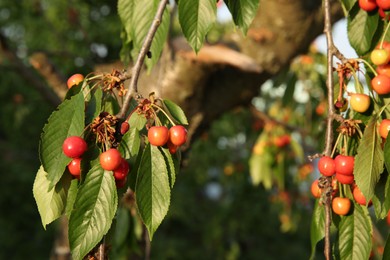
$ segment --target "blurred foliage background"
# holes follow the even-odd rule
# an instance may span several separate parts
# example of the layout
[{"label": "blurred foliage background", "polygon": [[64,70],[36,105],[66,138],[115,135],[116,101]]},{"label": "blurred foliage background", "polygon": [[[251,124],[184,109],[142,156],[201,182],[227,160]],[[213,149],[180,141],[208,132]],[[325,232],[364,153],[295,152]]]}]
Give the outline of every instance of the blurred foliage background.
[{"label": "blurred foliage background", "polygon": [[[322,123],[325,109],[324,104],[323,56],[313,49],[310,54],[297,59],[288,70],[266,83],[250,108],[239,108],[228,112],[211,126],[208,132],[203,134],[185,155],[184,167],[176,182],[168,216],[157,232],[151,246],[151,259],[307,259],[310,254],[310,215],[314,203],[310,195],[310,182],[317,177],[312,165],[306,156],[321,149]],[[22,0],[18,1],[5,0],[0,2],[0,33],[1,39],[0,62],[0,104],[1,108],[0,135],[0,170],[2,178],[0,185],[0,259],[48,259],[52,248],[57,226],[51,224],[45,232],[42,226],[32,194],[32,186],[36,172],[39,167],[38,148],[41,130],[54,107],[32,85],[24,71],[28,71],[45,83],[29,62],[29,57],[37,52],[44,52],[65,79],[70,75],[77,72],[85,74],[94,70],[96,65],[110,63],[118,59],[121,46],[120,34],[122,29],[117,15],[115,1]],[[217,25],[211,34],[216,39],[229,25]],[[286,134],[290,140],[283,145],[277,145],[277,138]],[[16,63],[8,57],[10,53],[15,54],[20,63]],[[252,172],[256,165],[264,170],[258,172]],[[135,247],[136,253],[143,250]]]}]

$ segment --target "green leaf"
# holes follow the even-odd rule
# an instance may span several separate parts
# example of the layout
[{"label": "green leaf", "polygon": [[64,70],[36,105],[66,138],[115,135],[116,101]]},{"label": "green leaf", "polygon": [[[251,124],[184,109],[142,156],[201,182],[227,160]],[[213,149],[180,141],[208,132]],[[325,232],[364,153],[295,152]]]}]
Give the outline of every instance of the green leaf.
[{"label": "green leaf", "polygon": [[67,200],[66,204],[65,213],[68,218],[69,219],[71,215],[73,208],[77,195],[78,189],[78,185],[79,181],[77,179],[73,179],[70,184],[70,185],[67,196]]},{"label": "green leaf", "polygon": [[43,227],[46,229],[46,226],[61,216],[64,210],[66,201],[66,195],[70,182],[70,175],[64,175],[60,182],[59,181],[55,187],[50,187],[50,181],[47,174],[41,165],[38,171],[33,185],[33,193],[38,209],[41,219]]},{"label": "green leaf", "polygon": [[136,0],[118,0],[117,8],[120,19],[124,28],[124,30],[126,34],[126,41],[129,42],[131,41],[131,36],[133,29],[133,18],[132,20],[133,15],[134,1]]},{"label": "green leaf", "polygon": [[139,151],[140,147],[141,141],[138,129],[135,127],[131,127],[127,133],[123,136],[119,147],[119,151],[120,151],[123,158],[128,159],[137,155]]},{"label": "green leaf", "polygon": [[285,106],[289,105],[290,104],[294,101],[294,96],[295,88],[297,80],[297,76],[295,73],[291,73],[293,74],[288,75],[287,84],[285,92],[282,99],[282,105]]},{"label": "green leaf", "polygon": [[354,204],[354,210],[353,214],[342,217],[341,221],[339,225],[339,251],[341,259],[369,259],[369,257],[372,245],[372,225],[370,217],[366,208],[364,208],[358,204]]},{"label": "green leaf", "polygon": [[381,174],[381,177],[378,183],[375,188],[375,193],[372,199],[372,201],[375,213],[377,219],[382,219],[386,217],[390,208],[390,200],[386,199],[390,194],[388,194],[389,190],[390,180],[388,177],[388,174]]},{"label": "green leaf", "polygon": [[345,11],[350,11],[352,8],[357,2],[357,0],[342,0],[341,2],[344,7],[347,10]]},{"label": "green leaf", "polygon": [[347,21],[348,33],[348,37],[351,45],[356,51],[358,55],[364,55],[370,50],[374,36],[378,26],[379,17],[378,14],[373,15],[372,13],[367,12],[363,10],[356,4],[351,10],[348,17]]},{"label": "green leaf", "polygon": [[323,206],[319,203],[319,200],[316,200],[315,205],[312,216],[311,225],[310,235],[311,241],[311,255],[310,259],[313,259],[315,255],[316,247],[317,243],[322,240],[325,236],[325,210]]},{"label": "green leaf", "polygon": [[354,166],[354,174],[356,183],[366,198],[367,202],[370,201],[374,194],[375,186],[379,180],[380,175],[383,171],[384,158],[383,151],[381,147],[381,139],[378,133],[376,128],[377,124],[375,115],[369,122],[365,129],[355,157]]},{"label": "green leaf", "polygon": [[250,159],[249,161],[250,173],[251,178],[254,185],[259,185],[261,182],[267,190],[271,189],[272,187],[272,170],[270,164],[271,159],[272,161],[271,154],[267,152],[264,153],[260,155],[258,154],[253,154]]},{"label": "green leaf", "polygon": [[87,105],[86,112],[86,121],[88,122],[92,122],[92,120],[98,116],[101,112],[102,105],[103,91],[102,92],[101,88],[97,88],[93,93],[93,94],[90,100]]},{"label": "green leaf", "polygon": [[83,133],[84,127],[84,97],[82,93],[74,95],[70,100],[66,100],[61,104],[59,105],[58,110],[54,111],[49,118],[47,123],[44,127],[39,148],[40,158],[44,169],[48,174],[48,179],[50,182],[50,188],[54,187],[55,185],[60,179],[67,165],[71,159],[65,156],[62,151],[62,146],[63,142],[67,137],[76,135],[79,136]]},{"label": "green leaf", "polygon": [[249,27],[253,20],[256,15],[258,8],[259,4],[259,0],[227,0],[225,2],[229,10],[232,15],[234,23],[238,26],[243,30],[244,34],[246,34]]},{"label": "green leaf", "polygon": [[170,100],[164,98],[163,103],[166,109],[173,118],[180,124],[184,125],[188,125],[188,122],[184,112],[183,111],[179,106]]},{"label": "green leaf", "polygon": [[168,148],[165,148],[161,147],[158,149],[160,149],[164,157],[166,165],[167,165],[168,175],[169,177],[170,187],[173,188],[176,178],[176,169],[172,154],[170,153]]},{"label": "green leaf", "polygon": [[73,259],[81,259],[100,242],[102,238],[108,231],[116,212],[118,199],[115,181],[112,172],[103,170],[97,160],[92,168],[87,174],[85,180],[79,188],[73,210],[69,222],[69,241]]},{"label": "green leaf", "polygon": [[388,172],[390,172],[390,135],[388,135],[388,139],[386,138],[384,146],[384,155],[385,165]]},{"label": "green leaf", "polygon": [[199,51],[203,44],[205,37],[207,33],[211,28],[216,19],[216,0],[194,0],[192,1],[179,1],[178,8],[179,23],[182,29],[183,33],[190,45],[196,53]]},{"label": "green leaf", "polygon": [[387,237],[384,249],[383,258],[381,259],[385,260],[389,260],[390,258],[390,233]]},{"label": "green leaf", "polygon": [[[131,36],[130,36],[133,41],[133,48],[134,46],[133,55],[133,59],[136,59],[141,49],[147,34],[150,28],[156,14],[158,7],[160,1],[156,0],[145,1],[143,0],[134,0],[132,4],[132,10],[129,11],[133,13],[128,15],[127,14],[126,18],[131,18],[131,28],[128,29],[131,31]],[[154,37],[149,51],[151,52],[151,58],[145,61],[149,70],[155,65],[159,58],[161,54],[165,42],[167,38],[170,20],[169,11],[165,9],[162,19]]]},{"label": "green leaf", "polygon": [[152,240],[154,234],[160,224],[166,215],[167,214],[170,202],[170,189],[168,175],[168,171],[166,166],[164,157],[158,148],[149,144],[148,144],[145,149],[142,156],[137,178],[135,190],[135,194],[138,211],[141,218],[148,230],[150,240]]},{"label": "green leaf", "polygon": [[144,128],[147,121],[145,117],[141,115],[136,112],[134,112],[130,117],[128,122],[130,126],[130,128],[137,128],[135,129],[140,130]]}]

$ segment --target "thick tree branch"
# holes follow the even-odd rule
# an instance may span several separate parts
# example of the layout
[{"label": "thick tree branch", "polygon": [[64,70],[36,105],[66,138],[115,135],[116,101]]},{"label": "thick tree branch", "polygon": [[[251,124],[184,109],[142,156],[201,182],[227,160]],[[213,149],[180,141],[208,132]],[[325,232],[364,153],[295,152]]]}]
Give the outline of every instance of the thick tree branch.
[{"label": "thick tree branch", "polygon": [[25,64],[9,47],[7,43],[6,37],[0,33],[0,52],[1,56],[5,57],[10,63],[14,65],[15,69],[19,75],[25,79],[33,87],[41,94],[43,98],[47,100],[50,104],[56,107],[61,102],[61,98],[55,93],[34,73],[32,69]]}]

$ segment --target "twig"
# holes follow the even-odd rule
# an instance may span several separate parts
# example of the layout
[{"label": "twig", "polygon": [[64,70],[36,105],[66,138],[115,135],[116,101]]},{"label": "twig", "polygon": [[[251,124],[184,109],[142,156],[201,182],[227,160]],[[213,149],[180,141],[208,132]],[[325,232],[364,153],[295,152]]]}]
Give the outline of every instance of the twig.
[{"label": "twig", "polygon": [[122,106],[120,111],[117,115],[118,118],[123,118],[128,110],[130,103],[132,97],[137,94],[138,90],[138,86],[137,85],[141,70],[144,63],[145,58],[149,51],[153,39],[156,32],[158,28],[161,23],[162,17],[166,6],[169,0],[161,0],[158,7],[156,14],[149,30],[146,36],[135,64],[132,71],[132,77],[128,88],[129,90],[126,95]]},{"label": "twig", "polygon": [[[327,80],[326,82],[328,94],[328,114],[326,126],[325,140],[325,144],[324,155],[330,156],[332,152],[333,140],[333,120],[337,117],[334,106],[333,76],[333,56],[335,56],[341,60],[341,62],[345,62],[347,60],[345,58],[335,46],[333,41],[332,34],[332,29],[330,9],[330,0],[324,0],[324,32],[326,36],[327,44]],[[325,208],[325,236],[324,255],[327,260],[331,259],[330,229],[331,225],[331,193],[332,195],[331,177],[326,177],[325,186],[324,200]]]},{"label": "twig", "polygon": [[105,250],[105,236],[104,236],[100,245],[99,246],[99,260],[105,260],[106,258],[105,253],[106,255]]}]

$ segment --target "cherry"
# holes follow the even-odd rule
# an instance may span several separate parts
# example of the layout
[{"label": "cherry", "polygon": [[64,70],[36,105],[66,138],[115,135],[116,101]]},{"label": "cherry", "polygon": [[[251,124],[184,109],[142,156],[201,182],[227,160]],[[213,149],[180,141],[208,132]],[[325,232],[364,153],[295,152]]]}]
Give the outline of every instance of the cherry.
[{"label": "cherry", "polygon": [[376,1],[374,0],[359,0],[359,4],[360,8],[368,12],[375,10],[377,7]]},{"label": "cherry", "polygon": [[175,154],[178,148],[179,147],[175,145],[169,140],[168,139],[167,146],[168,148],[170,153],[173,154]]},{"label": "cherry", "polygon": [[72,76],[68,78],[67,83],[68,89],[69,89],[74,86],[76,85],[77,86],[78,84],[84,80],[84,76],[81,74],[76,74],[72,75]]},{"label": "cherry", "polygon": [[350,104],[353,110],[357,111],[355,112],[363,113],[367,111],[370,106],[371,100],[369,96],[365,94],[355,93],[354,93],[350,95]]},{"label": "cherry", "polygon": [[353,189],[353,195],[354,199],[358,204],[362,205],[366,205],[367,203],[366,199],[362,192],[361,191],[358,186],[355,186]]},{"label": "cherry", "polygon": [[331,157],[327,156],[324,156],[320,158],[318,162],[318,166],[319,172],[325,176],[332,176],[334,173],[335,175],[335,165],[334,161]]},{"label": "cherry", "polygon": [[122,157],[120,164],[113,172],[115,180],[122,180],[126,178],[129,172],[130,168],[129,163],[123,158]]},{"label": "cherry", "polygon": [[87,150],[87,144],[84,139],[78,136],[70,136],[64,140],[62,148],[64,153],[67,157],[73,158],[77,158],[82,156],[81,155]]},{"label": "cherry", "polygon": [[354,182],[354,176],[352,175],[347,175],[341,174],[336,172],[335,177],[335,179],[339,182],[343,184],[353,184]]},{"label": "cherry", "polygon": [[376,72],[381,75],[384,75],[390,77],[390,64],[384,64],[386,65],[381,65],[376,67]]},{"label": "cherry", "polygon": [[383,74],[378,74],[378,75],[374,77],[371,81],[372,89],[379,94],[389,94],[390,92],[390,77],[387,76]]},{"label": "cherry", "polygon": [[177,125],[172,127],[169,129],[169,138],[171,143],[177,146],[181,146],[182,145],[186,142],[187,138],[187,132],[186,128],[181,125]]},{"label": "cherry", "polygon": [[313,196],[313,197],[318,198],[322,197],[321,196],[322,191],[318,186],[318,181],[319,183],[318,179],[316,180],[314,180],[311,185],[311,192]]},{"label": "cherry", "polygon": [[390,130],[390,119],[383,119],[380,124],[379,127],[379,132],[381,137],[385,139],[387,138],[389,130]]},{"label": "cherry", "polygon": [[125,185],[127,181],[127,177],[123,178],[125,179],[117,180],[117,179],[115,180],[116,186],[118,189],[123,188]]},{"label": "cherry", "polygon": [[99,159],[101,166],[103,169],[108,171],[112,171],[116,169],[120,166],[122,158],[120,152],[116,149],[112,148],[100,154]]},{"label": "cherry", "polygon": [[390,1],[388,0],[376,0],[376,3],[378,7],[384,10],[386,10],[390,9]]},{"label": "cherry", "polygon": [[351,206],[351,202],[348,198],[336,197],[332,200],[332,209],[335,214],[342,215],[347,215],[350,210]]},{"label": "cherry", "polygon": [[127,121],[123,121],[125,122],[122,122],[120,130],[121,135],[123,135],[127,133],[130,127],[129,123]]},{"label": "cherry", "polygon": [[80,178],[81,170],[81,158],[74,158],[67,166],[70,173],[72,175],[79,179]]},{"label": "cherry", "polygon": [[167,127],[163,126],[154,126],[148,129],[148,139],[151,145],[158,146],[162,146],[166,144],[169,138],[169,131]]},{"label": "cherry", "polygon": [[354,162],[354,158],[353,156],[339,155],[337,156],[336,156],[334,160],[335,164],[335,169],[336,173],[342,174],[345,175],[353,175]]},{"label": "cherry", "polygon": [[280,148],[283,147],[284,147],[290,144],[291,143],[291,139],[290,135],[286,134],[283,135],[275,137],[274,142],[275,145]]},{"label": "cherry", "polygon": [[384,65],[388,63],[390,58],[390,54],[387,49],[383,49],[376,48],[371,52],[370,57],[373,64],[378,65]]}]

